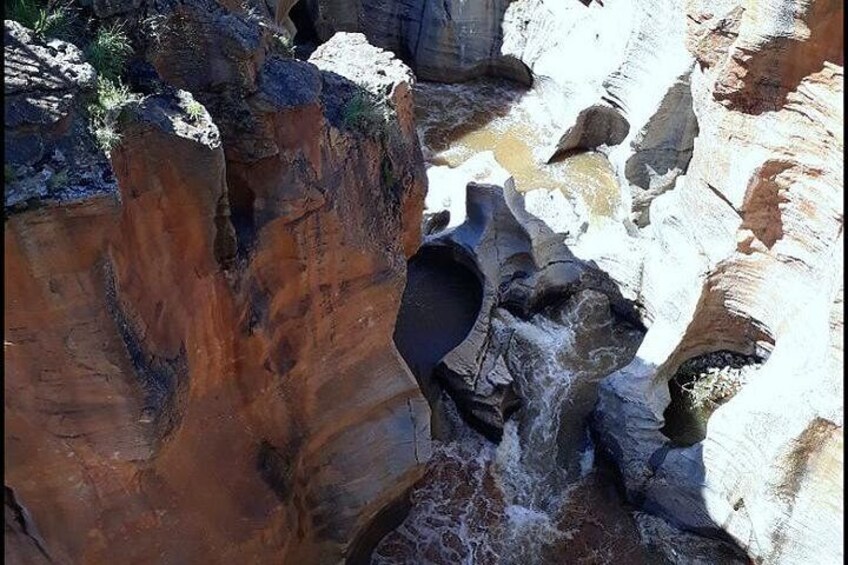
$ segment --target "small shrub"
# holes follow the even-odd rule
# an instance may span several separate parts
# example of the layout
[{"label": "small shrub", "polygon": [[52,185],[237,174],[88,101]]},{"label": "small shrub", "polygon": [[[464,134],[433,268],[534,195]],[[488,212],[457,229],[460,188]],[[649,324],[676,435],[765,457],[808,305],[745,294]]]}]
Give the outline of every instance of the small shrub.
[{"label": "small shrub", "polygon": [[192,100],[194,101],[189,102],[185,108],[186,113],[192,121],[196,123],[200,121],[204,114],[204,108],[199,102]]},{"label": "small shrub", "polygon": [[108,154],[117,146],[121,139],[121,135],[115,130],[114,124],[104,123],[95,128],[93,133],[98,144],[103,151]]},{"label": "small shrub", "polygon": [[49,2],[45,3],[39,0],[12,0],[11,4],[6,3],[7,17],[32,30],[37,36],[64,39],[68,39],[70,27],[74,20],[74,15],[70,3],[56,2]]},{"label": "small shrub", "polygon": [[120,25],[102,26],[97,32],[85,50],[87,60],[95,69],[100,77],[116,81],[122,73],[127,60],[133,51],[129,38]]},{"label": "small shrub", "polygon": [[694,381],[681,386],[682,390],[688,395],[693,406],[697,408],[715,408],[738,392],[745,383],[740,375],[722,370],[713,369],[699,375]]},{"label": "small shrub", "polygon": [[343,110],[342,118],[345,127],[356,129],[363,132],[368,132],[379,134],[386,130],[388,120],[387,109],[385,105],[366,93],[357,92],[350,100]]},{"label": "small shrub", "polygon": [[287,58],[295,58],[295,48],[292,39],[281,34],[274,34],[273,41],[271,48],[272,52]]},{"label": "small shrub", "polygon": [[97,81],[96,99],[88,108],[91,129],[99,145],[104,152],[109,153],[117,144],[120,140],[120,135],[115,128],[116,117],[122,107],[139,98],[119,81],[115,82],[101,77]]}]

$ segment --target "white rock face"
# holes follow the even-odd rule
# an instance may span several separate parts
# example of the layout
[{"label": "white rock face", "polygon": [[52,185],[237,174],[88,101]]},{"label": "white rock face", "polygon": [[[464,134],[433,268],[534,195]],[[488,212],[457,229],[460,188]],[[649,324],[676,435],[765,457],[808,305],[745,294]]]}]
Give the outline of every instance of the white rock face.
[{"label": "white rock face", "polygon": [[646,208],[654,196],[671,188],[691,156],[692,140],[696,132],[688,90],[688,79],[694,60],[686,48],[686,17],[677,0],[618,0],[606,3],[553,0],[445,0],[405,0],[401,2],[382,0],[306,0],[306,9],[320,38],[328,39],[337,31],[362,31],[374,45],[392,50],[409,62],[420,79],[457,83],[489,74],[532,83],[554,133],[537,153],[543,162],[564,151],[603,148],[626,185],[625,198],[629,207],[629,189],[632,184],[640,225],[647,222]]},{"label": "white rock face", "polygon": [[[515,0],[505,8],[497,57],[513,57],[531,69],[535,90],[557,131],[541,156],[548,159],[564,149],[598,146],[613,164],[634,222],[600,222],[569,237],[582,214],[556,192],[538,190],[524,196],[525,211],[543,222],[578,258],[595,262],[618,282],[622,295],[637,302],[649,330],[633,362],[603,383],[594,422],[602,444],[620,467],[628,493],[648,510],[691,531],[726,531],[750,556],[769,564],[834,563],[842,559],[843,332],[843,108],[842,4],[836,0],[723,0],[719,1],[609,0],[603,3],[550,0]],[[766,359],[737,394],[710,417],[705,439],[690,447],[674,447],[660,430],[671,399],[667,382],[686,359],[725,349]],[[503,175],[489,153],[454,168],[431,167],[428,211],[451,210],[450,227],[463,220],[464,184],[472,180],[499,184],[488,175]],[[644,531],[662,531],[652,523]]]},{"label": "white rock face", "polygon": [[[706,20],[711,29],[739,29],[739,35],[733,44],[720,33],[693,24],[693,48],[701,63],[692,75],[692,95],[699,131],[685,181],[650,204],[651,226],[629,246],[620,242],[600,250],[585,245],[575,248],[577,256],[598,253],[597,262],[628,288],[640,280],[637,292],[651,326],[635,360],[603,385],[596,421],[607,447],[616,452],[630,493],[643,495],[655,510],[692,528],[716,525],[728,532],[749,554],[768,563],[836,562],[842,560],[842,476],[843,374],[842,342],[843,222],[843,71],[840,58],[837,65],[815,19],[820,2],[795,16],[792,26],[808,26],[809,47],[775,51],[763,29],[784,25],[782,3],[773,1],[768,8],[759,4],[757,23],[732,6]],[[740,392],[711,416],[705,440],[689,448],[670,448],[659,430],[669,398],[666,381],[687,358],[718,349],[771,355]],[[791,89],[785,84],[756,92],[763,79],[780,83],[792,79],[782,74],[765,74],[755,62],[764,59],[782,61],[779,67],[814,68]],[[741,84],[728,79],[728,65],[743,65],[751,63]],[[731,61],[726,54],[754,45],[759,50],[746,59]],[[641,266],[632,259],[634,247],[641,250]]]},{"label": "white rock face", "polygon": [[685,168],[691,153],[692,140],[697,131],[688,94],[688,76],[694,61],[685,46],[686,22],[684,12],[675,0],[634,0],[584,5],[578,2],[561,2],[546,0],[520,0],[511,4],[504,17],[503,53],[515,56],[531,68],[535,87],[544,93],[553,118],[559,125],[563,135],[552,141],[546,153],[550,157],[568,149],[604,147],[625,186],[634,186],[640,211],[656,195],[672,187],[675,179]]},{"label": "white rock face", "polygon": [[429,189],[425,201],[425,216],[444,210],[448,211],[450,215],[446,228],[451,228],[462,224],[465,219],[466,209],[466,185],[470,182],[503,186],[510,177],[509,173],[498,164],[491,152],[482,152],[469,159],[458,167],[442,166],[430,166],[427,171]]}]

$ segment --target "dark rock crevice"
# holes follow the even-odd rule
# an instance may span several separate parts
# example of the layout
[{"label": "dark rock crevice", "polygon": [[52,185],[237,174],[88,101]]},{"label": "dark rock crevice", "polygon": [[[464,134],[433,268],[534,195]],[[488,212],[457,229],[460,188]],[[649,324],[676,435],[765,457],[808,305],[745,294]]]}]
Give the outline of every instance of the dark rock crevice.
[{"label": "dark rock crevice", "polygon": [[[10,535],[18,534],[22,536],[37,549],[37,555],[32,555],[37,563],[43,558],[50,563],[55,562],[46,548],[45,543],[37,531],[29,512],[17,498],[14,489],[4,484],[5,518],[6,544],[11,544]],[[7,547],[5,556],[9,558],[10,547]]]},{"label": "dark rock crevice", "polygon": [[144,334],[129,312],[128,307],[120,298],[112,266],[107,262],[104,266],[106,297],[106,305],[126,349],[139,388],[143,396],[142,411],[139,417],[139,422],[152,425],[152,440],[155,446],[168,438],[179,425],[187,403],[189,369],[184,345],[181,346],[177,355],[171,358],[163,357],[155,354],[146,347]]},{"label": "dark rock crevice", "polygon": [[434,371],[443,357],[463,341],[471,330],[480,312],[483,289],[480,275],[472,261],[457,250],[442,247],[423,246],[407,265],[407,281],[397,319],[394,340],[399,351],[417,380],[431,407],[433,418],[432,429],[436,432],[444,427],[440,425],[440,388],[437,383]]},{"label": "dark rock crevice", "polygon": [[671,401],[663,414],[665,423],[661,431],[671,442],[674,447],[687,447],[702,441],[706,436],[706,428],[709,418],[716,409],[730,400],[746,384],[748,376],[766,360],[754,355],[743,355],[739,353],[724,350],[700,355],[687,360],[675,371],[674,375],[668,382]]}]

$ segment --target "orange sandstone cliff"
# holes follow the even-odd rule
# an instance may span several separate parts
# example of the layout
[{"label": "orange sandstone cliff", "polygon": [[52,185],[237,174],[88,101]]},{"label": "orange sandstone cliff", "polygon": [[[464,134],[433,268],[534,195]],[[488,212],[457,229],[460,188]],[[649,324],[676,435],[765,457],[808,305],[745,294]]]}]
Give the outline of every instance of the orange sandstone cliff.
[{"label": "orange sandstone cliff", "polygon": [[[311,64],[275,56],[260,41],[252,46],[250,84],[196,84],[161,64],[143,94],[118,117],[120,143],[110,153],[117,191],[43,191],[8,213],[5,228],[5,415],[6,557],[16,562],[101,563],[339,562],[350,552],[353,540],[367,538],[374,519],[418,478],[430,452],[429,408],[391,340],[409,257],[417,249],[426,178],[411,118],[411,73],[397,60],[356,37],[346,47],[360,64],[337,69],[330,44]],[[344,118],[351,94],[376,100],[378,129]],[[227,92],[244,94],[241,115],[226,112]],[[242,24],[247,35],[261,32],[235,11],[206,17],[228,17]],[[27,73],[26,57],[42,57],[37,49],[19,49],[20,73]],[[18,46],[37,41],[9,21]],[[59,74],[70,67],[47,60],[39,63]],[[23,103],[38,106],[40,92],[23,93]],[[197,98],[211,111],[187,112]],[[241,64],[229,51],[218,62]],[[199,15],[196,4],[178,8]]]}]

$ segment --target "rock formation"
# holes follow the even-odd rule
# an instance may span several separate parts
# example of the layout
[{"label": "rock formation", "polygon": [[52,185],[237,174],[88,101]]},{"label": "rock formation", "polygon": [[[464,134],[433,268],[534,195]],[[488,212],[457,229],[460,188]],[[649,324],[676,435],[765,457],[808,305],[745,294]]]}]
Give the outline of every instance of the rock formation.
[{"label": "rock formation", "polygon": [[501,50],[503,40],[502,20],[511,0],[489,0],[478,2],[455,0],[440,1],[422,0],[398,2],[391,0],[357,0],[353,2],[334,0],[304,0],[312,24],[320,40],[325,41],[338,31],[363,32],[374,45],[393,51],[410,64],[420,79],[447,82],[459,82],[486,75],[504,76],[518,81],[530,82],[530,75],[522,62]]},{"label": "rock formation", "polygon": [[[639,525],[647,543],[697,559],[736,554],[735,545],[759,562],[787,563],[828,561],[841,556],[841,505],[842,357],[842,204],[842,5],[824,0],[801,5],[731,1],[709,6],[691,2],[685,14],[676,6],[647,2],[588,7],[583,26],[555,35],[553,29],[569,19],[537,16],[584,7],[515,1],[506,12],[503,50],[526,63],[549,100],[567,99],[572,117],[553,114],[565,126],[560,148],[601,145],[632,194],[637,226],[609,224],[580,236],[573,250],[579,258],[595,261],[617,281],[623,295],[635,301],[650,331],[633,362],[605,382],[593,424],[604,450],[618,463],[630,498],[646,511]],[[668,381],[688,359],[726,350],[764,361],[738,393],[711,415],[705,439],[689,447],[674,446],[661,431],[669,401]],[[586,68],[558,65],[569,42],[589,44],[588,30],[603,28],[626,12],[631,15],[635,38],[603,53],[610,58],[586,58]],[[459,382],[492,402],[477,401],[474,408],[496,422],[503,395],[487,378],[500,374],[479,364],[484,356],[471,357],[475,364]],[[490,167],[468,161],[468,167],[436,172],[454,185]],[[537,217],[555,218],[554,204],[528,195],[525,208]],[[681,535],[679,544],[665,545],[656,539],[668,528],[703,534],[716,540]],[[498,324],[492,320],[471,332],[487,336]],[[457,225],[455,198],[450,205],[450,225]],[[630,127],[626,133],[615,124],[622,117]],[[813,511],[822,525],[811,532]],[[582,86],[562,87],[572,81],[584,80]],[[569,227],[548,225],[559,234]]]},{"label": "rock formation", "polygon": [[[841,36],[831,34],[833,24],[842,19],[842,5],[817,0],[790,14],[757,3],[690,6],[690,46],[699,63],[692,77],[692,98],[699,129],[685,181],[650,204],[650,226],[634,241],[613,243],[598,261],[642,302],[650,328],[634,362],[604,383],[595,421],[605,446],[617,460],[632,499],[644,500],[644,508],[692,531],[725,531],[756,560],[769,563],[794,563],[839,560],[843,551],[840,531],[842,515],[841,463],[843,404],[842,324],[836,320],[842,310],[843,173]],[[738,394],[711,415],[705,440],[687,448],[674,447],[660,432],[669,398],[666,382],[686,359],[723,348],[768,359]],[[790,48],[778,48],[788,36]]]},{"label": "rock formation", "polygon": [[32,32],[15,22],[6,19],[4,26],[4,49],[6,60],[4,88],[5,138],[6,142],[4,151],[5,181],[4,205],[21,207],[47,196],[57,199],[70,198],[93,192],[113,192],[117,189],[111,176],[111,169],[89,133],[84,115],[86,100],[93,92],[96,79],[94,69],[84,61],[80,50],[72,44],[57,40],[44,40],[33,36]]},{"label": "rock formation", "polygon": [[[110,155],[120,192],[89,194],[69,200],[39,193],[38,209],[14,213],[6,221],[5,296],[5,344],[7,557],[29,555],[59,562],[255,561],[338,562],[385,520],[382,512],[416,480],[429,456],[429,408],[391,340],[405,277],[406,259],[417,250],[426,182],[418,143],[411,128],[410,74],[401,63],[354,37],[326,45],[311,65],[269,53],[266,33],[244,13],[195,2],[165,4],[150,22],[162,33],[146,54],[156,70],[135,85],[144,97],[122,110],[118,123],[121,140]],[[373,101],[356,120],[348,107],[352,99]],[[20,89],[22,98],[40,103],[52,93]],[[7,31],[26,41],[26,32],[7,23]],[[35,47],[31,57],[48,57]]]},{"label": "rock formation", "polygon": [[[563,302],[572,295],[591,290],[605,294],[614,312],[623,318],[635,318],[635,314],[605,274],[575,258],[561,242],[560,236],[524,209],[523,196],[514,189],[512,179],[507,178],[502,186],[470,183],[467,188],[466,219],[460,226],[427,237],[419,254],[438,253],[446,258],[445,268],[451,268],[450,263],[465,265],[479,280],[482,290],[474,322],[466,330],[467,336],[439,359],[431,375],[425,371],[419,377],[425,390],[433,389],[426,381],[434,378],[447,390],[469,422],[488,436],[499,439],[505,420],[520,406],[520,399],[513,385],[513,378],[505,363],[505,351],[510,338],[509,321],[513,315],[528,318],[552,304]],[[425,341],[433,340],[419,327],[418,336]],[[413,326],[420,323],[417,318],[404,322]],[[405,296],[405,301],[422,298]],[[431,403],[436,396],[430,393]]]},{"label": "rock formation", "polygon": [[[235,3],[212,0],[94,0],[90,9],[99,18],[128,17],[136,50],[127,81],[137,94],[114,115],[119,140],[106,157],[88,128],[86,107],[98,80],[80,49],[6,21],[5,423],[6,558],[13,562],[364,562],[380,539],[404,518],[407,492],[422,476],[434,439],[450,438],[453,429],[442,413],[451,398],[468,423],[512,452],[535,500],[566,497],[573,474],[581,474],[585,415],[600,458],[610,461],[634,514],[609,512],[648,548],[678,562],[830,563],[843,558],[843,388],[843,4],[837,0],[687,0],[556,1],[552,0],[313,0]],[[413,110],[413,70],[419,78],[452,83],[495,74],[534,87],[556,133],[540,153],[549,162],[586,149],[600,151],[621,185],[621,207],[593,225],[558,192],[518,193],[492,153],[479,154],[458,167],[424,167]],[[630,355],[640,323],[648,330],[631,363],[590,358],[610,376],[568,380],[555,395],[533,392],[558,410],[520,412],[522,394],[566,314],[586,321],[585,335]],[[710,361],[726,357],[748,364],[730,393],[722,392],[694,435],[677,430],[677,379],[693,365],[726,375]],[[490,476],[484,490],[499,513],[526,502],[515,475],[505,498]],[[322,41],[307,62],[290,57],[295,26]],[[527,423],[544,425],[526,458]],[[425,492],[437,492],[444,469],[428,474]],[[433,186],[422,222],[428,173]],[[575,343],[566,355],[591,349]],[[483,474],[483,457],[469,477]]]}]

